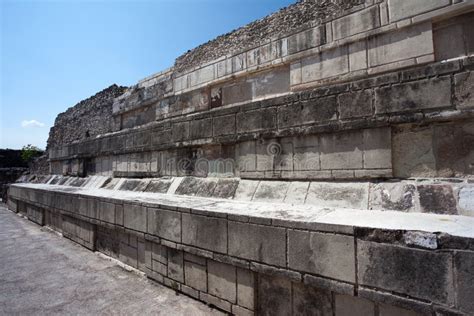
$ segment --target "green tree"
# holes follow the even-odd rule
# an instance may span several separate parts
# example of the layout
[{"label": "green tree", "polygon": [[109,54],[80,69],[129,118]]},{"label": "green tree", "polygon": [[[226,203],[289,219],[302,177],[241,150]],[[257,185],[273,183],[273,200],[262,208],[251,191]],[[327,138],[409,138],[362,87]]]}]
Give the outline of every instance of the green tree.
[{"label": "green tree", "polygon": [[21,153],[21,157],[24,162],[28,163],[30,162],[35,158],[42,155],[43,153],[43,151],[37,147],[30,144],[23,146]]}]

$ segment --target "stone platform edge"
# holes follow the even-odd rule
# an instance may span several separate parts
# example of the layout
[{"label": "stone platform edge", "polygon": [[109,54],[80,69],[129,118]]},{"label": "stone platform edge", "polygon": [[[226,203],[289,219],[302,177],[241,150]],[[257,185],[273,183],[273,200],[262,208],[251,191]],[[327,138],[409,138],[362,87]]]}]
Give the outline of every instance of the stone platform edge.
[{"label": "stone platform edge", "polygon": [[[180,197],[173,203],[168,203],[177,197],[166,199],[164,194],[154,194],[160,198],[145,203],[143,198],[151,195],[132,193],[138,198],[128,197],[126,192],[115,192],[116,196],[102,197],[105,190],[95,190],[99,195],[93,196],[89,190],[30,184],[15,184],[10,187],[8,207],[13,211],[23,213],[31,220],[41,225],[45,225],[47,214],[59,214],[63,219],[63,232],[65,223],[79,227],[65,236],[91,249],[95,249],[95,241],[90,232],[103,228],[122,232],[153,244],[180,251],[185,254],[206,258],[258,274],[280,277],[286,280],[369,300],[413,310],[421,314],[430,315],[436,311],[447,310],[470,314],[474,311],[472,300],[474,267],[474,239],[469,234],[474,226],[470,217],[396,213],[396,217],[407,216],[413,219],[422,215],[426,222],[431,218],[443,223],[450,219],[465,230],[465,237],[448,234],[435,228],[433,232],[424,232],[402,229],[390,229],[319,223],[315,220],[293,217],[296,213],[283,214],[276,206],[273,218],[213,211],[211,206],[220,204],[212,199]],[[161,275],[145,265],[144,271],[149,277],[182,291],[189,285],[179,278]],[[221,206],[236,204],[245,204],[240,202],[222,201]],[[330,209],[321,209],[319,215],[330,213]],[[195,207],[186,207],[193,199]],[[222,304],[221,308],[230,312],[234,307],[224,308]],[[79,231],[89,232],[82,238]],[[367,211],[364,216],[369,215],[377,212]],[[392,212],[386,212],[388,222]],[[300,215],[311,210],[303,209]]]}]

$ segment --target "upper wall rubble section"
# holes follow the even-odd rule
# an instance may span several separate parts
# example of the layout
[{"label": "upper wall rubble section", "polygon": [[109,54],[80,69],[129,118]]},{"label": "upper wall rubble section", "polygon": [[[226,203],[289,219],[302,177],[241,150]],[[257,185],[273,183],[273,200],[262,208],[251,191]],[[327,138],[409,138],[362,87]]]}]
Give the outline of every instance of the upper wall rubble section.
[{"label": "upper wall rubble section", "polygon": [[114,84],[109,87],[99,92],[93,96],[80,102],[57,116],[54,126],[50,130],[49,136],[46,147],[50,148],[68,144],[74,141],[80,141],[92,136],[107,133],[111,131],[111,122],[110,118],[112,114],[112,106],[114,98],[122,95],[127,88]]}]

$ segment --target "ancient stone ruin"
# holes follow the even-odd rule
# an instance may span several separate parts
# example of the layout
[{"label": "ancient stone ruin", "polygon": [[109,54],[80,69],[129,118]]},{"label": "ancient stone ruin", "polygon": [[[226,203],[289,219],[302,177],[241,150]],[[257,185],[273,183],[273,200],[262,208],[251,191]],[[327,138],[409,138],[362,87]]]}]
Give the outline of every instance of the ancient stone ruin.
[{"label": "ancient stone ruin", "polygon": [[59,116],[48,140],[50,173],[31,182],[13,184],[9,190],[9,207],[41,225],[47,225],[89,249],[102,252],[140,270],[150,278],[218,308],[237,315],[474,315],[474,0],[317,0],[300,2],[196,48],[177,59],[174,67],[143,79],[131,88],[112,86]]}]

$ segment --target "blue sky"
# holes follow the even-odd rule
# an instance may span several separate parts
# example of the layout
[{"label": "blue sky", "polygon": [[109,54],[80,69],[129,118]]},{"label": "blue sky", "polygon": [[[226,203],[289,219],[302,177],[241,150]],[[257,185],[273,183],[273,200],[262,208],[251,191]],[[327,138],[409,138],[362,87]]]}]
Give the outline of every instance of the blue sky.
[{"label": "blue sky", "polygon": [[213,38],[275,11],[296,1],[294,0],[214,0],[96,1],[48,1],[0,0],[0,148],[20,148],[24,145],[31,144],[45,148],[49,131],[57,114],[114,83],[128,86],[149,75],[171,66],[175,58],[190,49]]}]

